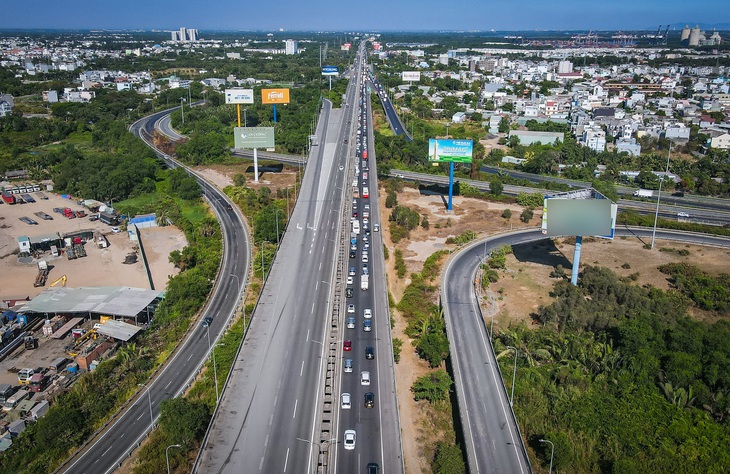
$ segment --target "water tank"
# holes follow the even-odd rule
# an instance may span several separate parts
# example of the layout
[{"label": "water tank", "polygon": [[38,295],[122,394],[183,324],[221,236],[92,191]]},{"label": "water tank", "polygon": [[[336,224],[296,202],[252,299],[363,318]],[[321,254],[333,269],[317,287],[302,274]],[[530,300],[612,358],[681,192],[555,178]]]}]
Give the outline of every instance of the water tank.
[{"label": "water tank", "polygon": [[699,26],[695,26],[697,27],[692,28],[689,38],[689,46],[698,46],[701,34],[701,32]]}]

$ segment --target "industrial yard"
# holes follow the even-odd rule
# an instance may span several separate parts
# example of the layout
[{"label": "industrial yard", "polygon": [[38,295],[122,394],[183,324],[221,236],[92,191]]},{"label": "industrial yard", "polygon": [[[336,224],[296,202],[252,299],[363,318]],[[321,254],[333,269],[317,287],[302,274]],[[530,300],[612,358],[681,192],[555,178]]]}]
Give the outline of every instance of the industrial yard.
[{"label": "industrial yard", "polygon": [[[166,285],[169,277],[178,272],[168,260],[170,252],[181,249],[187,244],[183,232],[173,226],[142,228],[139,232],[149,267],[149,276],[142,259],[138,241],[132,241],[122,225],[111,225],[74,200],[47,191],[24,193],[11,205],[4,195],[0,208],[0,296],[2,301],[0,335],[0,370],[0,433],[7,428],[14,436],[25,427],[21,420],[44,414],[48,404],[38,403],[44,400],[52,401],[55,393],[71,385],[79,373],[93,369],[100,361],[112,356],[119,343],[132,339],[144,326]],[[11,310],[16,303],[41,308],[35,316],[19,314]],[[0,440],[0,451],[7,450],[9,437],[3,436]],[[37,314],[47,314],[49,319],[37,318]],[[43,413],[30,413],[38,407]],[[53,295],[42,292],[53,289]]]}]

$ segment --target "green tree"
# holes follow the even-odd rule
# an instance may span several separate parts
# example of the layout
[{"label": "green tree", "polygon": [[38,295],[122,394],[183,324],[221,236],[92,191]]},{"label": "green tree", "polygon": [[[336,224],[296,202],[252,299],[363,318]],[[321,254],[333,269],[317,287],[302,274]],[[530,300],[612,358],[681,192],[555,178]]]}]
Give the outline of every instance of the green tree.
[{"label": "green tree", "polygon": [[521,214],[520,218],[522,222],[527,223],[533,218],[534,213],[532,209],[531,208],[527,208],[526,210],[525,208]]},{"label": "green tree", "polygon": [[432,467],[434,474],[462,474],[466,473],[466,466],[464,462],[462,450],[456,445],[444,442],[438,442],[436,448],[436,452],[432,463]]},{"label": "green tree", "polygon": [[207,405],[198,401],[191,401],[186,398],[171,398],[162,401],[160,409],[160,427],[170,435],[170,439],[176,443],[182,444],[187,448],[192,447],[194,441],[200,439],[205,432],[211,415]]},{"label": "green tree", "polygon": [[425,399],[432,403],[447,399],[452,381],[446,370],[440,369],[428,373],[416,379],[411,388],[415,401]]},{"label": "green tree", "polygon": [[498,196],[502,195],[504,188],[504,186],[501,180],[497,178],[495,178],[490,181],[490,191],[494,196]]}]

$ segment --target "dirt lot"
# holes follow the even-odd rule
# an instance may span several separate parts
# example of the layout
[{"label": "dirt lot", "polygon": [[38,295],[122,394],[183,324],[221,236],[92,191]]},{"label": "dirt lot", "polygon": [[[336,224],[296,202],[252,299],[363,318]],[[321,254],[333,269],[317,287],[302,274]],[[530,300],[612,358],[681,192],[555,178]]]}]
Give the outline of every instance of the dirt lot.
[{"label": "dirt lot", "polygon": [[[64,275],[68,276],[66,285],[70,287],[93,286],[124,286],[149,288],[149,284],[140,258],[135,264],[124,264],[125,257],[136,250],[136,243],[130,241],[126,233],[113,234],[110,226],[98,221],[91,222],[88,218],[69,219],[51,211],[55,207],[69,207],[76,211],[83,208],[72,201],[45,191],[48,200],[37,199],[36,203],[9,205],[0,205],[0,276],[0,296],[4,298],[13,297],[34,297],[47,288],[49,284]],[[110,246],[103,250],[90,243],[85,245],[87,257],[69,260],[64,256],[52,257],[48,252],[42,258],[52,267],[46,287],[33,287],[37,269],[36,264],[20,264],[15,254],[18,250],[17,241],[18,236],[41,235],[54,232],[66,232],[92,228],[101,232],[108,238]],[[169,275],[175,274],[176,270],[168,260],[169,253],[176,249],[181,250],[186,244],[185,234],[173,227],[141,229],[142,237],[156,289],[164,290]],[[54,220],[44,220],[33,213],[43,211],[52,216]],[[36,221],[39,225],[29,225],[19,220],[24,215]]]},{"label": "dirt lot", "polygon": [[[398,203],[416,209],[429,220],[430,230],[419,228],[397,244],[392,244],[388,219],[391,210],[382,207],[380,220],[385,244],[391,255],[386,262],[388,287],[396,302],[400,301],[410,278],[398,279],[394,267],[393,249],[402,249],[409,274],[420,271],[426,258],[437,250],[455,247],[444,243],[448,237],[455,237],[470,229],[483,237],[527,226],[533,227],[539,225],[542,211],[538,208],[529,224],[519,221],[522,206],[488,202],[454,196],[454,212],[447,213],[441,196],[423,195],[413,188],[406,188],[398,196]],[[487,293],[483,308],[486,319],[495,314],[495,331],[521,320],[531,324],[530,314],[540,306],[551,302],[549,292],[555,280],[548,277],[554,266],[560,264],[569,270],[572,266],[574,243],[569,239],[556,239],[517,247],[515,253],[507,257],[507,269]],[[654,251],[643,249],[644,242],[630,238],[618,238],[612,241],[584,237],[582,252],[582,264],[606,266],[622,276],[638,273],[637,285],[649,284],[662,289],[668,288],[666,276],[657,271],[657,267],[665,263],[677,261],[689,261],[714,274],[727,271],[730,266],[730,250],[681,244],[658,240]],[[448,435],[437,430],[434,415],[425,402],[415,402],[411,395],[410,388],[415,379],[429,371],[427,364],[419,359],[409,339],[403,332],[407,324],[400,316],[397,310],[393,310],[395,321],[393,336],[404,340],[400,363],[395,365],[406,472],[429,472],[435,442]],[[662,248],[689,250],[689,256],[682,257],[675,252],[660,252]],[[512,209],[512,218],[508,221],[501,217],[503,209]],[[706,319],[710,316],[695,310],[695,316]],[[386,194],[381,190],[380,203],[385,203]],[[628,268],[621,268],[626,263],[630,264]]]}]

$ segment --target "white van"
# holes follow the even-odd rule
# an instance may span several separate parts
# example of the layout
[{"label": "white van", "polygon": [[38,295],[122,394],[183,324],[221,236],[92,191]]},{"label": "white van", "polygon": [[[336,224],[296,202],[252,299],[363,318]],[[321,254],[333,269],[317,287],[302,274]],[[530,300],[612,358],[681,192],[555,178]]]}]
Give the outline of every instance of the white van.
[{"label": "white van", "polygon": [[5,402],[3,406],[3,411],[10,411],[16,407],[20,402],[28,398],[29,394],[28,390],[19,390],[9,398]]}]

